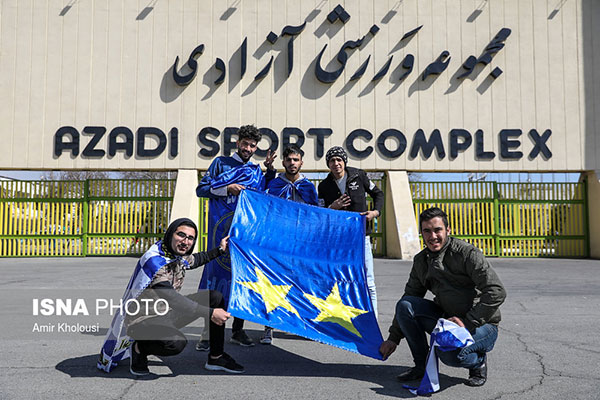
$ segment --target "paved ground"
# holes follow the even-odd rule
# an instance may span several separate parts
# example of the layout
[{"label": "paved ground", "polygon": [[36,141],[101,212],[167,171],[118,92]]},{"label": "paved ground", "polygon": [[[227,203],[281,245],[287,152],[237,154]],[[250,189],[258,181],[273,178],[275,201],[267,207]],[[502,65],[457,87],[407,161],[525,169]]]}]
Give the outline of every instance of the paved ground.
[{"label": "paved ground", "polygon": [[[207,354],[196,352],[190,343],[181,355],[165,359],[152,358],[150,368],[154,374],[148,378],[133,379],[124,365],[109,374],[96,370],[95,362],[107,325],[102,325],[99,333],[67,334],[31,332],[33,323],[47,323],[43,316],[32,316],[32,299],[53,296],[57,298],[95,297],[100,293],[122,292],[135,263],[133,258],[87,258],[83,259],[0,259],[2,275],[0,338],[0,399],[98,399],[170,398],[253,399],[305,399],[405,398],[414,397],[395,381],[395,375],[411,364],[409,351],[404,341],[389,361],[381,362],[277,331],[274,345],[242,348],[227,344],[226,350],[246,367],[247,374],[235,376],[205,371],[202,367]],[[489,355],[490,369],[488,383],[479,389],[463,385],[468,371],[440,366],[442,390],[432,396],[438,399],[598,399],[600,395],[600,351],[596,343],[600,324],[600,261],[586,260],[491,259],[508,292],[507,302],[502,307],[503,319],[496,348]],[[401,295],[411,262],[376,260],[375,266],[379,299],[380,323],[385,337],[396,300]],[[199,278],[199,272],[191,272],[184,290],[192,291]],[[258,340],[260,327],[250,323],[250,335]],[[199,333],[200,327],[190,327],[187,332],[192,339]],[[117,288],[99,290],[115,283]]]}]

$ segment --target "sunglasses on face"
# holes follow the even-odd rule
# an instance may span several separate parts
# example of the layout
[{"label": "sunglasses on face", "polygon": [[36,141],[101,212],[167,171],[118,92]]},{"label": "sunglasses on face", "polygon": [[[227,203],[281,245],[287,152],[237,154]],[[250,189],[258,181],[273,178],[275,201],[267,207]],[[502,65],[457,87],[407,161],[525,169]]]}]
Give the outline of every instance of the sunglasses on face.
[{"label": "sunglasses on face", "polygon": [[186,239],[193,242],[196,239],[195,236],[187,235],[183,232],[181,231],[179,231],[174,234],[183,240]]}]

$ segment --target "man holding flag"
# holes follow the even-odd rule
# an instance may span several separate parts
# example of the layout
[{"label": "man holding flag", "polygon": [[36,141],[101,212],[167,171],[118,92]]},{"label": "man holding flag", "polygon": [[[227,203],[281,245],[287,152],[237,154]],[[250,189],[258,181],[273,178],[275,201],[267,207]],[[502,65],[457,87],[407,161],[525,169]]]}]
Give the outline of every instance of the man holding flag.
[{"label": "man holding flag", "polygon": [[[330,170],[329,175],[318,185],[318,194],[324,206],[336,210],[342,210],[358,212],[365,217],[366,228],[364,241],[365,253],[365,267],[369,292],[375,313],[377,316],[377,299],[372,248],[370,237],[371,229],[370,221],[380,216],[383,208],[385,195],[369,178],[366,172],[358,168],[348,167],[348,157],[346,152],[341,146],[334,146],[326,152],[326,163]],[[367,210],[366,194],[372,197],[374,205],[373,210]]]},{"label": "man holding flag", "polygon": [[202,291],[186,296],[179,294],[185,277],[185,271],[196,268],[225,253],[228,247],[228,237],[221,239],[219,247],[206,252],[192,254],[198,233],[196,225],[190,219],[181,218],[172,222],[167,229],[163,239],[151,246],[140,259],[130,280],[123,298],[125,304],[132,300],[146,304],[146,307],[133,306],[125,313],[119,313],[115,315],[100,353],[97,368],[109,372],[121,360],[130,356],[130,372],[135,376],[149,375],[147,355],[170,356],[181,353],[187,344],[187,339],[180,329],[203,315],[210,320],[211,351],[204,367],[209,370],[218,370],[234,373],[242,373],[245,369],[223,351],[224,335],[224,323],[231,316],[224,308],[224,303],[221,293],[214,291]]},{"label": "man holding flag", "polygon": [[[420,228],[426,248],[415,256],[404,294],[396,306],[396,313],[390,331],[389,339],[381,344],[380,352],[385,360],[393,353],[402,338],[406,339],[415,363],[414,367],[398,375],[397,379],[404,382],[418,380],[430,374],[428,358],[429,348],[426,337],[426,332],[431,334],[441,317],[469,331],[474,342],[468,346],[451,351],[435,351],[435,355],[447,365],[469,369],[469,377],[465,384],[472,386],[482,386],[487,380],[487,352],[491,351],[497,338],[499,323],[501,319],[499,307],[505,300],[506,292],[500,280],[480,250],[461,240],[449,236],[448,218],[445,212],[436,206],[423,211],[419,217]],[[429,289],[435,296],[434,302],[423,298]]]},{"label": "man holding flag", "polygon": [[[219,156],[211,164],[196,189],[197,196],[209,198],[209,227],[208,248],[214,247],[218,239],[227,235],[240,193],[247,188],[264,191],[266,183],[275,177],[275,170],[272,164],[277,154],[268,150],[264,164],[268,171],[264,176],[259,166],[249,161],[257,149],[257,145],[262,136],[259,130],[253,125],[244,125],[238,131],[237,150],[232,157]],[[231,280],[231,263],[229,257],[219,257],[206,266],[198,289],[209,289],[221,291],[227,304],[229,297],[229,291]],[[254,346],[253,342],[247,335],[243,329],[244,319],[234,318],[231,341],[242,346]],[[209,351],[208,339],[203,338],[195,348],[201,351]]]},{"label": "man holding flag", "polygon": [[[282,157],[283,157],[282,164],[285,171],[281,173],[274,179],[269,182],[266,192],[275,196],[299,203],[303,203],[318,206],[318,201],[316,189],[313,183],[300,173],[303,163],[301,150],[295,145],[290,145],[283,150]],[[259,343],[268,345],[272,343],[273,339],[273,328],[265,326],[264,332]]]}]

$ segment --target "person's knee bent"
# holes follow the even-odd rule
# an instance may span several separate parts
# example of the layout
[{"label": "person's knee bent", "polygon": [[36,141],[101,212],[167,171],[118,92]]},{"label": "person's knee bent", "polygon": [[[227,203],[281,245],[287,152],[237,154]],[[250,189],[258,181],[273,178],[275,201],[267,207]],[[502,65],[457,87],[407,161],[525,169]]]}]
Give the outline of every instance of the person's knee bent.
[{"label": "person's knee bent", "polygon": [[164,354],[162,355],[169,356],[176,355],[182,352],[186,346],[187,344],[187,339],[183,338],[179,340],[173,340],[165,341],[163,342],[164,348]]},{"label": "person's knee bent", "polygon": [[458,357],[460,350],[446,351],[442,351],[436,348],[436,353],[440,361],[444,364],[453,367],[462,367],[462,361]]},{"label": "person's knee bent", "polygon": [[414,319],[415,316],[413,306],[411,302],[412,296],[404,296],[397,302],[396,307],[396,316],[399,318],[407,318]]},{"label": "person's knee bent", "polygon": [[477,364],[481,359],[484,355],[474,352],[466,352],[462,349],[459,349],[445,352],[438,349],[436,349],[436,353],[439,359],[442,363],[451,367],[464,368],[471,368]]}]

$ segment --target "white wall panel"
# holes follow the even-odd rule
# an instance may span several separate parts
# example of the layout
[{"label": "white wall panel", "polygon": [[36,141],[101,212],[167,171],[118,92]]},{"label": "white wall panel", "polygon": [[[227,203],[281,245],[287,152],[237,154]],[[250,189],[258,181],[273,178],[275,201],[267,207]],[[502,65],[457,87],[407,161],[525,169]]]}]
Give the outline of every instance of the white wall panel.
[{"label": "white wall panel", "polygon": [[[598,65],[600,29],[594,23],[600,13],[600,3],[590,0],[553,3],[543,0],[482,2],[478,0],[328,1],[261,0],[236,2],[180,0],[151,2],[119,1],[74,2],[69,9],[55,2],[0,0],[0,141],[0,169],[149,169],[206,168],[213,158],[198,155],[202,147],[196,135],[205,127],[223,129],[250,123],[275,131],[281,144],[283,129],[290,126],[304,131],[305,170],[325,170],[324,158],[315,156],[315,138],[305,134],[312,128],[331,128],[334,134],[325,140],[325,150],[334,145],[345,145],[345,139],[355,129],[365,129],[374,136],[369,142],[359,138],[353,143],[358,151],[373,147],[370,157],[350,156],[352,165],[367,169],[405,169],[419,171],[555,171],[599,169],[600,142],[597,138],[600,80],[594,65]],[[166,150],[157,157],[126,157],[123,151],[108,157],[109,131],[118,126],[128,127],[135,135],[140,127],[160,128],[168,138]],[[330,72],[338,68],[337,52],[346,41],[368,35],[362,47],[348,51],[349,59],[341,76],[332,85],[319,82],[314,73],[317,54],[327,45],[320,65]],[[513,31],[489,65],[479,64],[468,78],[458,80],[462,64],[470,55],[478,57],[502,27]],[[415,134],[421,128],[428,139],[435,128],[440,130],[446,157],[409,156]],[[400,130],[408,141],[403,155],[393,159],[386,158],[376,149],[378,136],[389,128]],[[73,126],[80,134],[79,154],[54,156],[54,137],[59,127]],[[185,87],[175,84],[171,69],[177,55],[181,73],[190,72],[185,64],[193,48],[204,43],[195,79]],[[294,39],[293,70],[287,77],[287,37],[280,37],[273,46],[265,39],[270,30],[279,35],[285,25],[301,25],[308,18],[305,30]],[[521,129],[521,159],[502,159],[499,134],[504,129]],[[87,157],[82,154],[92,135],[82,133],[86,126],[104,126],[107,132],[96,147],[108,153],[102,157]],[[450,130],[465,129],[472,135],[472,145],[454,159],[450,159]],[[553,157],[528,157],[534,145],[528,134],[534,128],[540,135],[550,128],[553,134],[547,142]],[[450,51],[451,63],[441,74],[422,80],[423,71],[445,50]],[[496,153],[491,161],[476,158],[476,130],[483,130],[485,150]],[[340,3],[350,15],[350,21],[330,23],[325,18]],[[401,62],[409,53],[415,57],[414,70],[400,83]],[[226,63],[225,82],[215,86],[217,56]],[[178,129],[178,156],[169,157],[170,129]],[[247,37],[247,70],[240,79],[240,46]],[[393,54],[393,61],[387,74],[376,83],[371,80]],[[350,78],[370,55],[370,62],[363,77],[351,83]],[[253,79],[273,55],[271,71],[260,81]],[[422,24],[423,28],[410,40],[399,41],[404,34]],[[374,37],[367,32],[374,23],[381,29]],[[504,72],[495,80],[490,72],[498,66]],[[389,138],[385,144],[392,149],[398,144]],[[216,140],[222,154],[223,134]],[[157,146],[155,140],[148,140],[147,147]],[[258,146],[267,148],[267,139]]]}]

